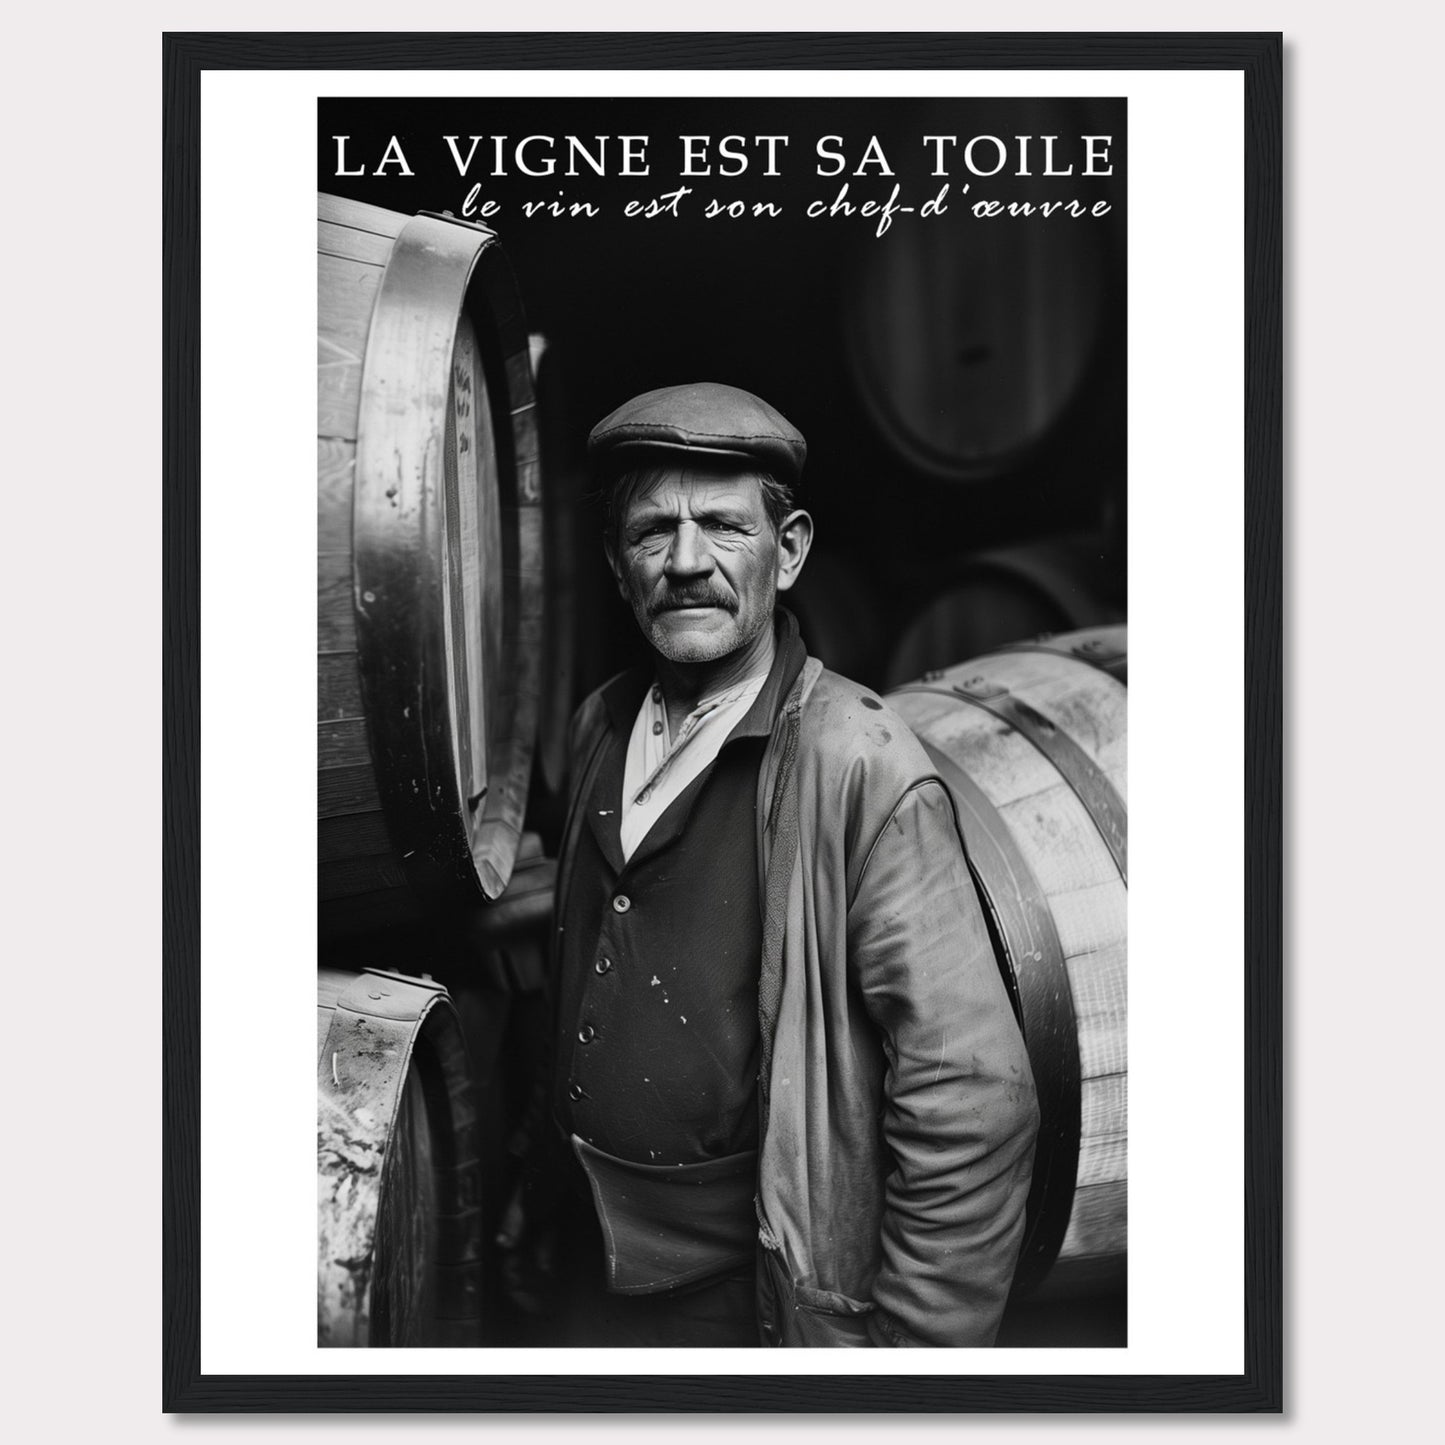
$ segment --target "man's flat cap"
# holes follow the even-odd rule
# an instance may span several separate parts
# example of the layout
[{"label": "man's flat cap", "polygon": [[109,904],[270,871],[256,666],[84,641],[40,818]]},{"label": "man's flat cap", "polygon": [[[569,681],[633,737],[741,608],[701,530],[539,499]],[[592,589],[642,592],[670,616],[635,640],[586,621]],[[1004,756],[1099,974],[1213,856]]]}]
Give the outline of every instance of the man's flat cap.
[{"label": "man's flat cap", "polygon": [[649,391],[626,402],[596,425],[589,436],[588,452],[594,463],[629,461],[627,453],[646,449],[739,459],[757,464],[787,484],[798,481],[807,452],[805,438],[781,413],[760,398],[741,389],[718,383],[691,383]]}]

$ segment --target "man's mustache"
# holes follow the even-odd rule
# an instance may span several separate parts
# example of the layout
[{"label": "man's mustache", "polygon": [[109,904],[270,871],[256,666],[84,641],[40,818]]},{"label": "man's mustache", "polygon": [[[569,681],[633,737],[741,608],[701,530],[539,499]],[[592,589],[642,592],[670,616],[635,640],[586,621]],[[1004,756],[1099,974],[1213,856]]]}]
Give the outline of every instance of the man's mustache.
[{"label": "man's mustache", "polygon": [[732,599],[713,588],[704,586],[699,588],[670,589],[649,603],[649,614],[654,616],[663,612],[693,607],[717,607],[731,612],[734,607]]}]

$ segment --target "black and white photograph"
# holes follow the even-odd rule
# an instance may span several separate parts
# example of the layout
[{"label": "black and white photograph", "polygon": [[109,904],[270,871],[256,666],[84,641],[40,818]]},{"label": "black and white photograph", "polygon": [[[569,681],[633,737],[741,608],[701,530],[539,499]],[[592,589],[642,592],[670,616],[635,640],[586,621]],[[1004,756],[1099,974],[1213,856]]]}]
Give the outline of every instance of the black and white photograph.
[{"label": "black and white photograph", "polygon": [[1127,1343],[1128,1211],[1126,314],[1128,113],[1120,97],[320,99],[318,119],[318,1341],[321,1346],[1124,1347]]}]

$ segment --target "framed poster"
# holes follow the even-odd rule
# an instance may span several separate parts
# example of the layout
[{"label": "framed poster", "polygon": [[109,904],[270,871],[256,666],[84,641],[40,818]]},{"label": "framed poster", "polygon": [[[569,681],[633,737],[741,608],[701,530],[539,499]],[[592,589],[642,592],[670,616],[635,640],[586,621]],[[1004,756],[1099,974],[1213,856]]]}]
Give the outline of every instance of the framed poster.
[{"label": "framed poster", "polygon": [[[168,1409],[827,1410],[1279,1409],[1279,45],[1278,36],[323,36],[167,36],[167,431],[168,785],[166,1393]],[[324,225],[383,235],[365,207],[499,236],[525,310],[541,460],[557,517],[577,523],[547,597],[571,628],[517,648],[541,648],[528,825],[548,854],[547,779],[570,706],[628,658],[616,618],[600,620],[599,561],[580,541],[587,498],[577,430],[628,396],[699,371],[781,398],[808,437],[817,551],[796,603],[810,651],[882,692],[1019,638],[1132,624],[1131,783],[1135,835],[1126,1064],[1087,1077],[1072,1196],[1097,1187],[1109,1243],[1084,1253],[1116,1283],[1096,1305],[1013,1317],[993,1350],[638,1352],[476,1335],[468,1346],[323,1351],[312,1312],[317,1194],[308,975],[343,935],[329,921],[386,891],[349,885],[367,854],[317,854],[311,799],[327,811],[310,732],[327,611],[312,634],[317,529],[305,432],[317,399],[310,335],[340,285],[311,256],[320,190]],[[535,962],[491,943],[487,999],[517,1008]],[[1041,1273],[1067,1257],[1082,1215],[1064,1213]],[[255,998],[266,999],[267,1038],[245,1021]],[[400,960],[372,941],[365,965],[395,969]],[[525,845],[501,869],[524,872]]]}]

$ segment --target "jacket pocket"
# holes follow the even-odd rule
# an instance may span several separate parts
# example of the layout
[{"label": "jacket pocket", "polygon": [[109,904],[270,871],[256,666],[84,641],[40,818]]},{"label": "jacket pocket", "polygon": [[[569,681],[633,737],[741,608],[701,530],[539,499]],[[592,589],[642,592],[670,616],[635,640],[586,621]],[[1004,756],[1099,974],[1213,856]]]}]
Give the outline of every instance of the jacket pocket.
[{"label": "jacket pocket", "polygon": [[870,1348],[874,1345],[867,1328],[867,1318],[875,1309],[874,1303],[859,1301],[841,1293],[794,1283],[778,1251],[762,1249],[764,1278],[761,1283],[760,1320],[767,1343],[788,1348]]}]

